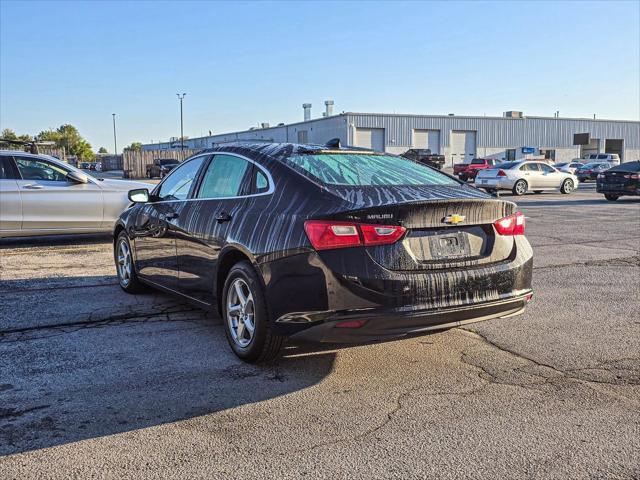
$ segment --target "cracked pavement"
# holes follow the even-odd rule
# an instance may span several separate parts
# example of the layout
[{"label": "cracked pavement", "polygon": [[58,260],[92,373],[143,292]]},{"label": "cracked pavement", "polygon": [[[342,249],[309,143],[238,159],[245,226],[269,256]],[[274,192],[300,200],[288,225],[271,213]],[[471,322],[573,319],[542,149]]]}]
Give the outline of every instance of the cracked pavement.
[{"label": "cracked pavement", "polygon": [[586,185],[573,195],[529,195],[517,201],[528,218],[527,235],[535,251],[534,300],[524,315],[387,343],[341,348],[305,344],[288,346],[281,361],[264,367],[242,364],[229,351],[219,318],[157,292],[134,297],[121,292],[115,281],[109,237],[0,241],[0,478],[355,478],[599,478],[640,479],[640,200],[605,201]]}]

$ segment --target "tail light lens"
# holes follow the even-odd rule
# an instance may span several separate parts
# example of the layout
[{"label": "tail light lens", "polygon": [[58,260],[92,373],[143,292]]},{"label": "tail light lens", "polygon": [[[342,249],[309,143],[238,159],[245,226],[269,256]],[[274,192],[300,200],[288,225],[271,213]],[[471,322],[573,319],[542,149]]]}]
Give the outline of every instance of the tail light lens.
[{"label": "tail light lens", "polygon": [[522,235],[525,233],[525,218],[523,212],[516,212],[516,213],[502,218],[502,219],[497,220],[494,224],[496,231],[499,235],[507,236]]},{"label": "tail light lens", "polygon": [[507,176],[505,172],[503,171],[505,170],[500,169],[497,174],[498,177],[505,177]]},{"label": "tail light lens", "polygon": [[630,175],[630,178],[636,180],[640,180],[640,174],[636,173]]},{"label": "tail light lens", "polygon": [[305,222],[304,227],[307,235],[311,243],[316,250],[323,250],[339,248],[393,244],[401,238],[406,231],[405,227],[399,226],[379,225],[329,221],[311,220]]}]

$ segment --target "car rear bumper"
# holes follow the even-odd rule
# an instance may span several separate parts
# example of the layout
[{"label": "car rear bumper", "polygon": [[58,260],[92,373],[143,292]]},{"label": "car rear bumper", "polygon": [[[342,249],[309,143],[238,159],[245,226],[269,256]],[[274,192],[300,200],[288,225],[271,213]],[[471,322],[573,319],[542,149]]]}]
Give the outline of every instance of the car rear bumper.
[{"label": "car rear bumper", "polygon": [[474,185],[479,188],[498,189],[509,189],[507,190],[513,189],[514,181],[510,180],[505,177],[493,178],[488,178],[478,177],[476,174]]},{"label": "car rear bumper", "polygon": [[[330,312],[309,312],[304,317],[308,324],[303,330],[289,335],[292,339],[333,343],[357,343],[386,340],[433,330],[440,330],[491,319],[509,317],[521,314],[533,294],[530,290],[502,300],[440,309],[413,310],[405,309],[367,309]],[[286,332],[292,325],[293,316],[276,321],[277,329]]]},{"label": "car rear bumper", "polygon": [[640,187],[636,185],[613,185],[597,183],[596,188],[596,192],[604,194],[626,195],[635,196],[640,196]]}]

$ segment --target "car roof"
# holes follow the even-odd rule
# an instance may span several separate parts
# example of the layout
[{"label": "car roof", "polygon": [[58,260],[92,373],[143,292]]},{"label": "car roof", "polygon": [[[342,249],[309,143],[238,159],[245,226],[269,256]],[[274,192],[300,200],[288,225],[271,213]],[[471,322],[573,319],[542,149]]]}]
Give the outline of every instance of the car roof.
[{"label": "car roof", "polygon": [[255,142],[231,142],[229,143],[219,144],[213,147],[200,151],[197,155],[204,153],[226,152],[230,152],[252,157],[259,156],[279,160],[301,154],[326,153],[337,153],[344,154],[348,153],[359,154],[389,155],[390,154],[354,147],[329,147],[324,145],[286,143]]}]

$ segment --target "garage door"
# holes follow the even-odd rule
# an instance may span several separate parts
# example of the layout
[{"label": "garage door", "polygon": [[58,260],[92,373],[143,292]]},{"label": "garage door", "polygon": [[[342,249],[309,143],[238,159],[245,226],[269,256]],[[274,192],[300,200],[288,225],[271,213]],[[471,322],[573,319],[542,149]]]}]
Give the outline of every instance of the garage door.
[{"label": "garage door", "polygon": [[370,129],[364,128],[356,128],[356,146],[365,148],[369,148],[375,151],[385,152],[384,143],[384,129],[380,128],[374,128]]},{"label": "garage door", "polygon": [[440,130],[419,130],[414,130],[413,144],[413,148],[430,149],[431,153],[436,154],[440,153]]},{"label": "garage door", "polygon": [[476,151],[476,131],[451,131],[450,154],[450,160],[452,164],[459,163],[469,163],[475,157]]},{"label": "garage door", "polygon": [[592,154],[597,154],[600,150],[600,140],[596,138],[591,138],[589,145],[582,145],[580,148],[580,157],[583,158],[587,157]]}]

